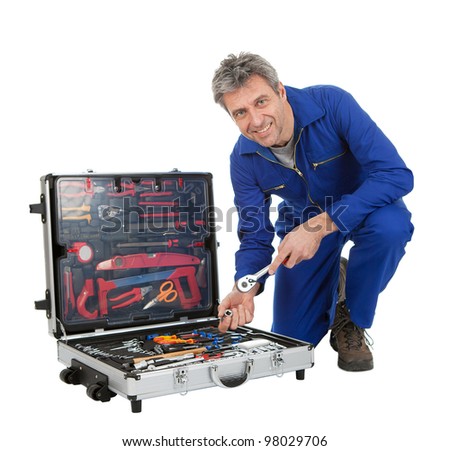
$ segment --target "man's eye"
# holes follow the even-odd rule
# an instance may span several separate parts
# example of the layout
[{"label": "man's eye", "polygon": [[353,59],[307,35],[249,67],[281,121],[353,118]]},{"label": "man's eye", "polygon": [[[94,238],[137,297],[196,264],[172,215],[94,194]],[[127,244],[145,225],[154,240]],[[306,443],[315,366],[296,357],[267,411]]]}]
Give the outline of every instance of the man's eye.
[{"label": "man's eye", "polygon": [[258,100],[258,105],[259,105],[261,106],[266,104],[267,100],[265,99],[262,99]]},{"label": "man's eye", "polygon": [[240,118],[244,116],[245,112],[242,110],[235,112],[234,117],[236,118]]}]

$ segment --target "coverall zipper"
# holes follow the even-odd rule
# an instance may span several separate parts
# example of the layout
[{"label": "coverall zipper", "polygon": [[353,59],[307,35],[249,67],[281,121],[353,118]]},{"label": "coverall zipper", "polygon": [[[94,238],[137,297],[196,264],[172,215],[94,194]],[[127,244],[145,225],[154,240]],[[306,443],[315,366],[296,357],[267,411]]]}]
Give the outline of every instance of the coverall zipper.
[{"label": "coverall zipper", "polygon": [[[295,142],[294,153],[293,158],[294,164],[293,168],[290,168],[277,161],[274,161],[266,157],[258,152],[256,153],[267,160],[280,165],[289,169],[294,170],[298,174],[305,184],[307,189],[307,194],[308,200],[322,212],[323,210],[318,203],[311,198],[309,185],[304,175],[298,168],[296,165],[296,157],[297,145],[299,144],[303,131],[303,127],[300,130],[299,136],[296,143]],[[283,187],[285,185],[279,185],[277,188]]]},{"label": "coverall zipper", "polygon": [[347,148],[345,151],[340,154],[327,159],[326,160],[314,163],[312,163],[313,169],[316,170],[318,166],[325,164],[334,160],[346,154],[348,150]]},{"label": "coverall zipper", "polygon": [[282,184],[265,190],[262,191],[264,192],[272,191],[277,191],[277,190],[285,188],[285,184]]}]

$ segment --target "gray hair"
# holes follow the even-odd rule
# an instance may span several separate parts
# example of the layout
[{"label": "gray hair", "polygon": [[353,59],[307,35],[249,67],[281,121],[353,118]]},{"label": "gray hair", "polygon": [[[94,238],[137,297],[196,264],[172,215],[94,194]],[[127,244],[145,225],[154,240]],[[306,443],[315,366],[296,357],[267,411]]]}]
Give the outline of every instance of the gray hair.
[{"label": "gray hair", "polygon": [[224,94],[231,92],[244,86],[249,78],[253,75],[258,75],[265,79],[275,92],[279,94],[279,80],[277,72],[267,60],[258,55],[246,52],[241,52],[238,56],[231,54],[221,62],[220,66],[215,72],[212,83],[214,101],[226,109],[223,99]]}]

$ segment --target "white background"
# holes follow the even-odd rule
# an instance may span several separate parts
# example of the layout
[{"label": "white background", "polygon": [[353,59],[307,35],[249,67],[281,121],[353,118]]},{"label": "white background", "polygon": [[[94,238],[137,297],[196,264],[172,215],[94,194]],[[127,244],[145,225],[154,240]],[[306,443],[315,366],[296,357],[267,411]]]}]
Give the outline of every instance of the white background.
[{"label": "white background", "polygon": [[[271,1],[259,0],[195,1],[14,1],[0,2],[0,138],[3,185],[1,235],[1,374],[2,446],[12,450],[27,447],[51,450],[123,449],[121,438],[214,438],[220,436],[263,440],[265,435],[326,435],[329,450],[444,449],[448,440],[448,301],[448,208],[446,179],[449,132],[448,13],[444,1]],[[381,296],[373,329],[375,370],[360,374],[348,374],[336,368],[336,356],[325,339],[316,350],[314,368],[306,372],[306,380],[298,383],[292,374],[256,380],[230,391],[218,388],[145,400],[141,414],[132,414],[128,401],[118,396],[109,403],[94,402],[85,395],[85,389],[60,383],[55,339],[49,336],[44,312],[34,310],[34,301],[42,298],[46,287],[40,217],[28,215],[28,205],[39,201],[41,175],[52,172],[111,171],[119,172],[184,171],[213,172],[217,207],[226,210],[231,207],[233,196],[228,175],[228,158],[238,131],[224,112],[212,100],[210,85],[213,72],[226,55],[243,50],[260,53],[276,66],[281,80],[287,85],[336,84],[351,92],[398,148],[415,175],[416,189],[406,198],[417,231],[393,281]],[[236,239],[233,230],[219,232],[220,287],[223,296],[232,283]],[[269,329],[271,322],[271,284],[258,300],[254,326]]]}]

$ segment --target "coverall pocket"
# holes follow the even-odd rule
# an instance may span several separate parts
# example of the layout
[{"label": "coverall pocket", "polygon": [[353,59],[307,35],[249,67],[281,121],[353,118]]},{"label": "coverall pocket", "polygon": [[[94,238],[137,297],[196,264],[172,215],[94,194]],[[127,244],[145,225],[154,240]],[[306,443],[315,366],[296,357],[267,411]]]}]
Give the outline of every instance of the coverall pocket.
[{"label": "coverall pocket", "polygon": [[335,161],[336,160],[344,156],[348,151],[348,149],[343,150],[339,149],[338,153],[332,152],[327,155],[323,154],[320,158],[316,156],[314,157],[310,157],[311,164],[314,170],[317,170],[319,167]]},{"label": "coverall pocket", "polygon": [[263,192],[266,193],[275,193],[280,190],[284,189],[287,186],[284,184],[279,184],[279,185],[263,189]]}]

